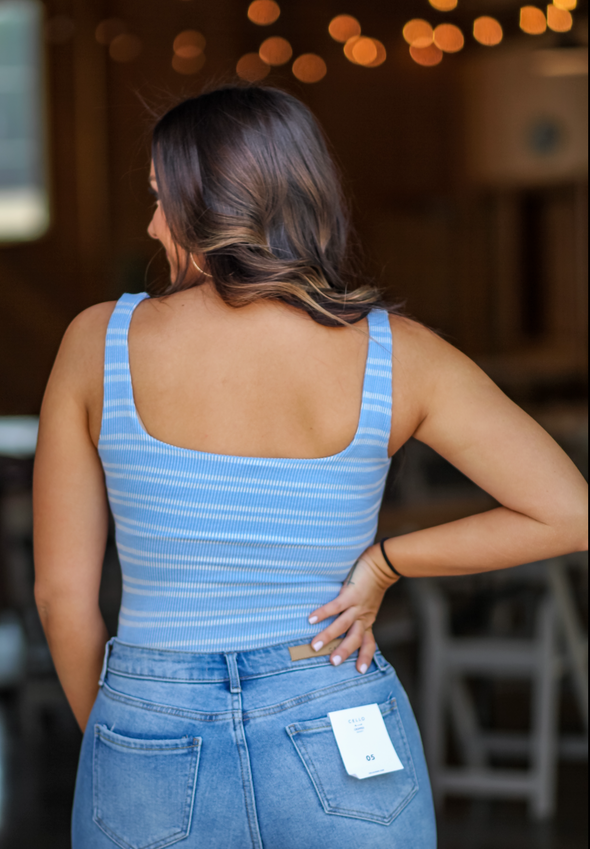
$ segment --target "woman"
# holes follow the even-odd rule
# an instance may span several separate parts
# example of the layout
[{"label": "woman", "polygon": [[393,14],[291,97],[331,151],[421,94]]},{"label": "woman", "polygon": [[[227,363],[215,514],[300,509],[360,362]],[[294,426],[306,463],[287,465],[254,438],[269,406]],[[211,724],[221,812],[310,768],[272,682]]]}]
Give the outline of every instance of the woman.
[{"label": "woman", "polygon": [[[585,483],[570,461],[544,431],[506,398],[472,362],[424,327],[385,309],[376,290],[353,279],[347,257],[347,223],[335,170],[321,133],[309,111],[291,95],[264,87],[227,87],[181,103],[166,114],[154,128],[151,185],[158,201],[148,232],[164,246],[172,273],[164,291],[97,305],[78,316],[66,333],[44,398],[35,473],[36,599],[60,680],[84,735],[73,814],[73,849],[188,847],[207,849],[356,847],[430,849],[437,843],[428,779],[416,723],[394,671],[376,649],[370,629],[386,589],[399,578],[476,573],[586,548]],[[428,444],[495,497],[502,507],[480,515],[372,545],[389,459],[412,436]],[[108,643],[97,597],[107,532],[107,494],[115,519],[124,586],[118,637]],[[365,778],[350,765],[352,743],[336,739],[338,711],[362,707],[379,743],[365,758],[389,756],[388,766]]]}]

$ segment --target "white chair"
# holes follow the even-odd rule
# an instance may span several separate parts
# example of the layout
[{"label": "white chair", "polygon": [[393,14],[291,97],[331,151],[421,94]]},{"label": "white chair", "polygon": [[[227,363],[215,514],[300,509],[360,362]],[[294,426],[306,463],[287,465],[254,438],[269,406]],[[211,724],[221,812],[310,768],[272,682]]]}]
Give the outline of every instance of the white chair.
[{"label": "white chair", "polygon": [[[526,799],[533,818],[542,819],[554,815],[556,800],[557,757],[587,757],[588,740],[587,639],[573,596],[565,558],[536,564],[480,578],[493,584],[520,581],[528,585],[535,603],[533,634],[528,638],[495,633],[475,637],[457,636],[452,634],[450,605],[444,589],[445,581],[425,579],[412,583],[413,591],[421,618],[421,727],[436,801],[439,805],[449,795],[483,798]],[[466,677],[528,679],[532,686],[532,703],[529,734],[483,731]],[[571,675],[585,728],[584,737],[559,739],[559,710],[560,684],[565,672]],[[490,764],[490,756],[529,759],[526,768],[501,768]],[[453,731],[462,765],[448,765],[446,748],[449,726]]]}]

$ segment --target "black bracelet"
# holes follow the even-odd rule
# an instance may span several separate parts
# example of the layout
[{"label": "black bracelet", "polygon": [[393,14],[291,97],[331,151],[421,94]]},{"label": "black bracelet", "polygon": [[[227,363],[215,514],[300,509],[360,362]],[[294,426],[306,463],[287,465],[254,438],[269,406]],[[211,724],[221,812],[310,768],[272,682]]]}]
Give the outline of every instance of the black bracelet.
[{"label": "black bracelet", "polygon": [[406,577],[401,575],[393,565],[387,556],[384,546],[385,541],[390,538],[383,538],[380,543],[381,552],[387,564],[390,568],[393,573],[399,578]]}]

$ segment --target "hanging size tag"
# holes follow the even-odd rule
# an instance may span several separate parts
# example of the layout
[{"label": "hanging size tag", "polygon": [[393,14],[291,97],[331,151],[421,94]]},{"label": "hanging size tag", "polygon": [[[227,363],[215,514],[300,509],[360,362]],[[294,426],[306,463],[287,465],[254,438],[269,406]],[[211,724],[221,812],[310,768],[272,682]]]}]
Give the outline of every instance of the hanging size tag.
[{"label": "hanging size tag", "polygon": [[328,713],[337,744],[347,773],[352,776],[361,779],[404,769],[391,741],[380,710],[377,703]]}]

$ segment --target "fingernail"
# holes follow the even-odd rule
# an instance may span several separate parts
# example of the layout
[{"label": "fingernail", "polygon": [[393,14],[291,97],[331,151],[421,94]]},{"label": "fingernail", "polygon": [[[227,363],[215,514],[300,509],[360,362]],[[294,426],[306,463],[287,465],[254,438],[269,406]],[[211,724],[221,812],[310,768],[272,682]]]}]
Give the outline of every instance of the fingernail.
[{"label": "fingernail", "polygon": [[332,660],[332,664],[335,666],[337,666],[342,662],[342,658],[340,656],[336,655]]},{"label": "fingernail", "polygon": [[318,617],[316,616],[310,616],[308,620],[309,624],[313,625],[314,624],[318,621]]},{"label": "fingernail", "polygon": [[367,671],[368,667],[366,664],[362,664],[360,670],[361,674],[365,674]]},{"label": "fingernail", "polygon": [[321,641],[319,641],[312,645],[313,649],[317,652],[320,651],[323,647],[324,643]]}]

